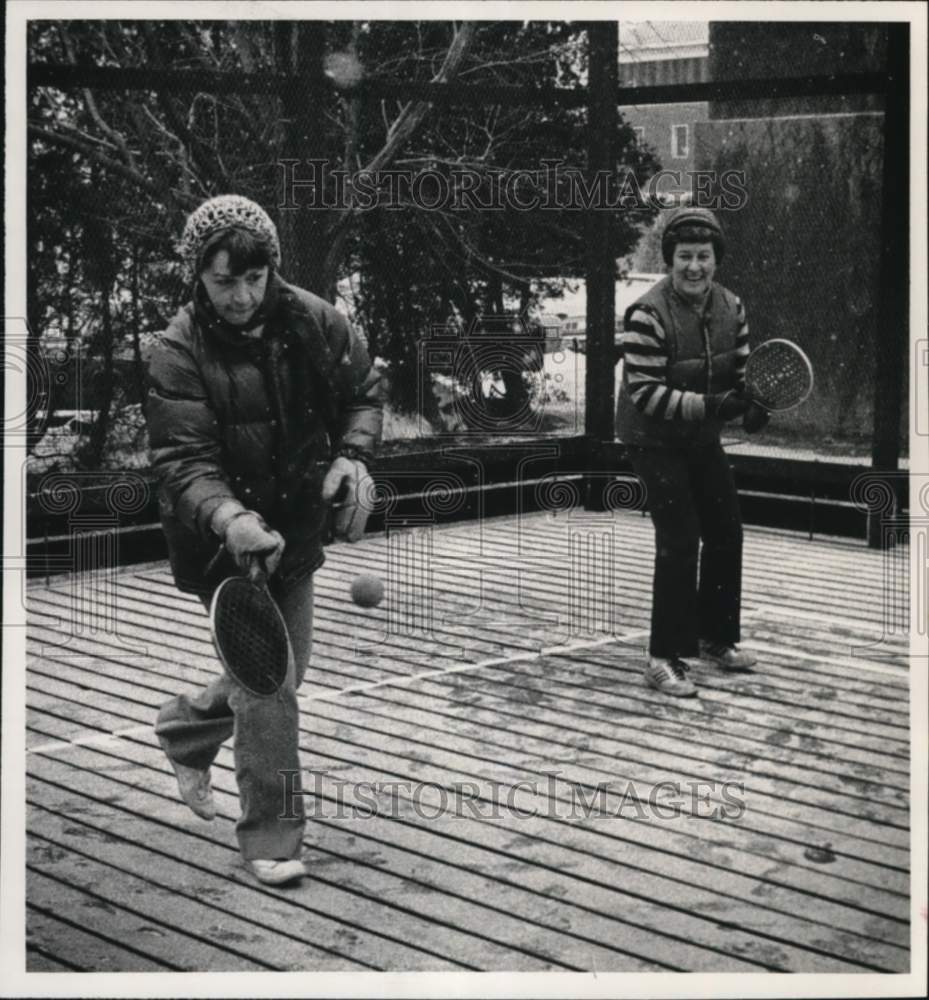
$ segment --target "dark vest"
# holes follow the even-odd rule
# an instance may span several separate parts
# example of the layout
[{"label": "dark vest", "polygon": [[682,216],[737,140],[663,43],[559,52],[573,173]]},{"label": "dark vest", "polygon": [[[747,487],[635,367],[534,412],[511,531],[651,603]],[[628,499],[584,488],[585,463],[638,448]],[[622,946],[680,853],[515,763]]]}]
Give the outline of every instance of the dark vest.
[{"label": "dark vest", "polygon": [[[669,356],[667,384],[673,388],[705,394],[721,392],[735,388],[736,340],[739,328],[737,299],[734,294],[719,284],[713,284],[701,315],[673,291],[670,276],[666,276],[625,311],[625,323],[629,322],[632,312],[640,306],[657,318],[665,332]],[[617,400],[616,433],[618,439],[627,444],[648,447],[683,447],[716,443],[723,423],[715,420],[692,421],[670,420],[650,416],[639,411],[631,399],[625,369]]]}]

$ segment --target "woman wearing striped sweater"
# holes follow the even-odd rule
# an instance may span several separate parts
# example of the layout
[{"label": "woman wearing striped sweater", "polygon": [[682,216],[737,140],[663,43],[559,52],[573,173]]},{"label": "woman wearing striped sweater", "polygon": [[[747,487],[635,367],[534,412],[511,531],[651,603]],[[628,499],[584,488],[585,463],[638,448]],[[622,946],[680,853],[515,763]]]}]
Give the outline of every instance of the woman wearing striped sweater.
[{"label": "woman wearing striped sweater", "polygon": [[624,366],[617,408],[617,437],[626,444],[633,469],[643,482],[656,535],[656,551],[649,657],[645,675],[648,684],[675,697],[697,694],[687,674],[689,656],[710,660],[729,672],[750,669],[755,660],[738,648],[740,633],[742,530],[735,483],[719,439],[724,422],[741,417],[748,432],[758,431],[767,421],[767,413],[743,397],[745,364],[749,352],[748,327],[742,302],[736,295],[712,279],[726,249],[721,228],[713,212],[687,206],[672,213],[662,237],[662,252],[670,273],[626,311],[622,347]]}]

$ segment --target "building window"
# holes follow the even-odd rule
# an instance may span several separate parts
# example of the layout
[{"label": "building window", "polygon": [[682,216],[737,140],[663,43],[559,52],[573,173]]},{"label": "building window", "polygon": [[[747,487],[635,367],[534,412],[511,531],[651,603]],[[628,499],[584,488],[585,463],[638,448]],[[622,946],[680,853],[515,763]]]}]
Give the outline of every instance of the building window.
[{"label": "building window", "polygon": [[644,135],[645,130],[644,126],[633,126],[632,128],[637,145],[642,146],[645,140]]},{"label": "building window", "polygon": [[689,126],[685,124],[681,125],[672,125],[671,132],[671,153],[673,158],[686,158],[689,154]]}]

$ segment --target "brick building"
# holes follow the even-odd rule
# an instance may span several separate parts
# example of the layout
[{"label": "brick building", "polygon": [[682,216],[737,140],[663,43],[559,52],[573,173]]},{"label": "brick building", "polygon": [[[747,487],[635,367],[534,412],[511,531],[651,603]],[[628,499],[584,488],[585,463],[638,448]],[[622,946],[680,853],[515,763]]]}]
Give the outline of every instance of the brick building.
[{"label": "brick building", "polygon": [[[633,87],[702,82],[709,79],[709,26],[707,22],[644,21],[640,22],[619,22],[619,76],[621,86]],[[695,169],[695,125],[708,119],[708,104],[704,102],[674,104],[621,106],[623,115],[636,131],[639,141],[651,147],[665,170],[682,172]],[[674,190],[671,184],[662,184],[662,190]],[[682,183],[681,190],[689,190],[689,184]]]}]

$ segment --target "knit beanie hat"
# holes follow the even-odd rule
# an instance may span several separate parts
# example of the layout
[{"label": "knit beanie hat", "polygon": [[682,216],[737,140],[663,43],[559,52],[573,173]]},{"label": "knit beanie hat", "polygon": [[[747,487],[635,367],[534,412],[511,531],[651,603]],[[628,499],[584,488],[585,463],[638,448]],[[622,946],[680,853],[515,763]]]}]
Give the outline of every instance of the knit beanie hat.
[{"label": "knit beanie hat", "polygon": [[685,206],[677,209],[670,216],[663,232],[661,241],[662,255],[666,264],[670,266],[673,257],[674,247],[680,242],[713,242],[717,263],[721,261],[725,251],[725,241],[720,224],[714,213],[707,209],[693,206]]},{"label": "knit beanie hat", "polygon": [[204,248],[211,238],[222,231],[234,228],[246,230],[270,245],[272,259],[275,270],[280,264],[280,245],[276,227],[266,212],[256,203],[240,195],[228,194],[215,197],[204,202],[188,217],[178,249],[190,277],[196,277]]}]

